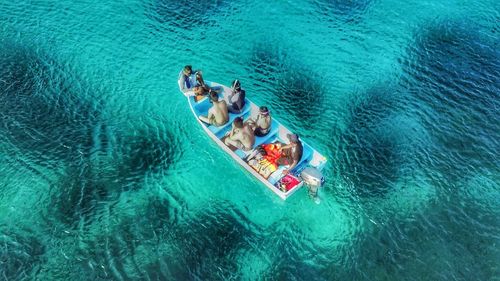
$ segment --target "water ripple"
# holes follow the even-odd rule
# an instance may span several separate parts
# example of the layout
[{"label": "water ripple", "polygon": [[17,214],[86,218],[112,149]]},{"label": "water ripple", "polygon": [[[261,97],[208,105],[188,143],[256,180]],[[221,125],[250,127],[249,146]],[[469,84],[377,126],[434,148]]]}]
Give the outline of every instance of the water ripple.
[{"label": "water ripple", "polygon": [[91,102],[87,101],[86,96],[88,89],[82,93],[78,93],[78,88],[74,87],[72,75],[54,60],[50,58],[40,51],[15,43],[4,45],[0,57],[1,72],[0,77],[2,123],[0,128],[6,136],[10,138],[16,149],[20,149],[32,155],[34,161],[50,165],[50,158],[72,161],[81,154],[88,155],[94,145],[93,141],[96,135],[98,139],[105,136],[94,129],[100,127],[98,119],[101,113],[95,109],[94,105],[99,104],[99,100],[95,99]]},{"label": "water ripple", "polygon": [[141,179],[147,174],[154,174],[158,173],[163,175],[168,172],[172,165],[178,161],[182,156],[183,151],[177,137],[168,129],[155,126],[149,126],[144,122],[141,127],[130,134],[130,136],[126,136],[121,140],[122,144],[118,154],[123,158],[123,162],[120,166],[120,175],[130,180]]},{"label": "water ripple", "polygon": [[[0,277],[9,280],[206,280],[374,280],[414,280],[416,275],[425,280],[493,280],[498,275],[499,207],[499,86],[498,17],[494,0],[464,2],[458,5],[452,1],[325,1],[199,1],[143,0],[119,2],[79,1],[23,1],[0,2],[0,134]],[[189,63],[202,68],[207,79],[227,83],[236,77],[242,80],[252,101],[270,106],[273,115],[327,156],[327,185],[320,191],[321,205],[311,203],[304,188],[284,203],[263,187],[206,137],[178,92],[176,81],[180,67]]]},{"label": "water ripple", "polygon": [[381,195],[386,193],[401,176],[401,166],[406,160],[404,154],[406,149],[410,148],[410,143],[405,133],[399,133],[402,124],[396,124],[397,116],[401,113],[399,109],[401,102],[393,89],[375,88],[365,93],[363,97],[352,106],[347,128],[340,136],[337,155],[334,159],[339,161],[337,165],[333,165],[344,178],[347,183],[352,183],[356,189],[352,191],[361,195]]},{"label": "water ripple", "polygon": [[331,21],[340,20],[345,23],[355,23],[359,22],[362,18],[363,14],[367,11],[374,1],[372,0],[316,0],[312,1],[318,12]]},{"label": "water ripple", "polygon": [[90,162],[86,161],[77,165],[68,167],[63,174],[59,175],[59,180],[51,189],[49,196],[49,212],[46,216],[47,221],[58,220],[53,224],[56,225],[61,222],[74,228],[81,227],[88,228],[89,226],[105,206],[103,203],[111,202],[117,199],[120,193],[122,187],[112,180],[112,175],[107,174],[104,167],[93,167]]},{"label": "water ripple", "polygon": [[[154,28],[158,28],[160,30],[172,31],[177,33],[180,30],[192,31],[204,26],[210,26],[215,24],[215,17],[212,16],[220,13],[224,6],[230,4],[225,0],[210,1],[206,0],[193,2],[194,1],[155,0],[147,0],[144,4],[146,8],[145,12],[147,17],[157,24],[153,23]],[[184,37],[185,40],[192,40],[192,37]]]},{"label": "water ripple", "polygon": [[404,69],[408,74],[408,80],[403,81],[412,94],[412,98],[426,106],[427,109],[417,112],[433,138],[439,151],[432,152],[433,161],[425,165],[430,169],[437,170],[454,182],[481,169],[485,169],[498,172],[499,163],[494,151],[500,151],[500,116],[500,79],[500,54],[494,46],[496,43],[477,35],[469,28],[451,21],[445,21],[430,27],[417,35],[415,46],[409,49],[409,55],[402,61]]},{"label": "water ripple", "polygon": [[24,280],[32,276],[30,272],[38,269],[40,263],[44,261],[44,255],[46,251],[44,246],[34,233],[28,230],[22,230],[18,228],[15,231],[12,226],[0,225],[0,276],[6,280]]},{"label": "water ripple", "polygon": [[253,79],[260,82],[258,91],[266,91],[265,103],[280,116],[287,116],[287,122],[294,126],[305,128],[310,128],[309,124],[318,123],[323,117],[316,113],[324,111],[326,106],[324,103],[326,91],[322,82],[323,74],[319,74],[294,60],[291,57],[285,49],[263,41],[254,46],[249,65],[249,70]]}]

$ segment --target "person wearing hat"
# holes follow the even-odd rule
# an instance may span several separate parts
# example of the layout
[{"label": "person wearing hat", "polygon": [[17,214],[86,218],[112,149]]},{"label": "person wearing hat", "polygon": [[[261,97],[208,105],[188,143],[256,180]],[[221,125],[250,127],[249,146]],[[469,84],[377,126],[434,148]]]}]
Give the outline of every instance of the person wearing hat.
[{"label": "person wearing hat", "polygon": [[245,104],[245,99],[246,93],[244,92],[246,91],[241,88],[241,84],[239,80],[234,80],[231,85],[231,92],[227,97],[228,108],[229,112],[236,114],[241,113],[242,110]]},{"label": "person wearing hat", "polygon": [[289,167],[282,172],[286,174],[296,166],[301,159],[303,154],[303,146],[297,134],[287,134],[287,137],[290,143],[285,145],[281,146],[281,156],[275,161],[279,165],[288,165]]},{"label": "person wearing hat", "polygon": [[252,127],[256,136],[261,137],[266,135],[270,132],[271,128],[271,118],[270,113],[267,107],[266,106],[262,106],[259,108],[259,112],[255,120],[251,119],[247,121]]}]

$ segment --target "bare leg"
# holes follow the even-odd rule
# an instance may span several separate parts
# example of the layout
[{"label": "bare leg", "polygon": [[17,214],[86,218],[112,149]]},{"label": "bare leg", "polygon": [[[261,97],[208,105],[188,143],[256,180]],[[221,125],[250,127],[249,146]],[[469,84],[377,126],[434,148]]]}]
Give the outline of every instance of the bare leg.
[{"label": "bare leg", "polygon": [[205,123],[211,125],[211,123],[209,119],[205,116],[201,116],[201,115],[197,118],[200,118],[198,119]]}]

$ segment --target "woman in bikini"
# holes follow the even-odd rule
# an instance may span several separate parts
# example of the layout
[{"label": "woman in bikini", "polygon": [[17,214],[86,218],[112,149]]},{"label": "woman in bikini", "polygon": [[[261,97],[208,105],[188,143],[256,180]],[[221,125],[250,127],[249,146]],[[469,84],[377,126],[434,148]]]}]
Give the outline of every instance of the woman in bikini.
[{"label": "woman in bikini", "polygon": [[262,105],[259,109],[259,113],[256,118],[255,120],[249,119],[251,120],[247,121],[250,126],[252,126],[253,130],[254,130],[255,136],[261,137],[266,135],[270,132],[271,128],[271,118],[270,113],[267,107]]}]

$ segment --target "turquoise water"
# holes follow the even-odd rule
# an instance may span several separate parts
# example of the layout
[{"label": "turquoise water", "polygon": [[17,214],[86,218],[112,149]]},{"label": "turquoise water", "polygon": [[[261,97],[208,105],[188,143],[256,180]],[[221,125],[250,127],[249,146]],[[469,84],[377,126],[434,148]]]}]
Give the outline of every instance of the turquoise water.
[{"label": "turquoise water", "polygon": [[[500,280],[500,167],[498,157],[500,149],[500,6],[497,1],[392,1],[388,0],[328,1],[213,1],[133,0],[124,2],[90,1],[1,1],[0,10],[0,279],[10,280]],[[186,63],[202,69],[206,79],[226,84],[238,77],[254,102],[269,105],[273,115],[328,157],[325,187],[320,191],[321,205],[312,203],[304,188],[284,202],[242,169],[204,134],[177,88],[177,73]]]}]

